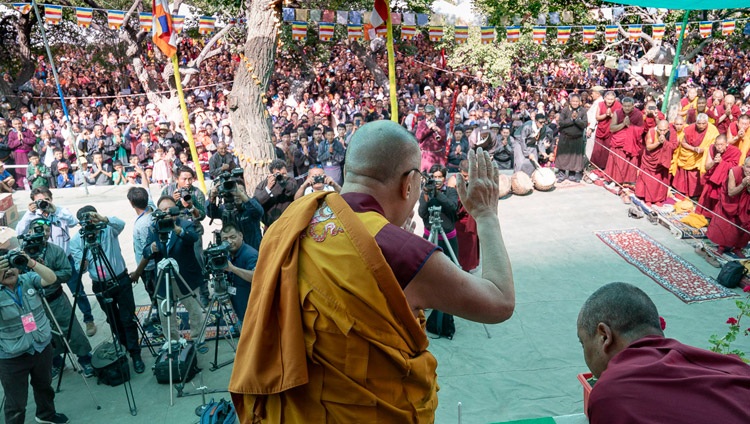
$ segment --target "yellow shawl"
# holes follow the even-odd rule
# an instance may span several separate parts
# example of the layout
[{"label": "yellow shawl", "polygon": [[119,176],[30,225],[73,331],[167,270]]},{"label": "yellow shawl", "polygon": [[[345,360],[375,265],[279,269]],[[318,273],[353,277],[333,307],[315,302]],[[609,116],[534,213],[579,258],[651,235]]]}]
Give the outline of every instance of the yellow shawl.
[{"label": "yellow shawl", "polygon": [[[678,168],[689,170],[699,169],[701,175],[705,174],[705,165],[708,148],[714,143],[715,139],[719,134],[717,129],[713,124],[708,124],[704,137],[699,147],[704,151],[700,154],[696,153],[684,148],[679,143],[673,154],[673,159],[670,168],[670,174],[675,175]],[[684,131],[678,135],[678,139],[682,141],[686,135]]]}]

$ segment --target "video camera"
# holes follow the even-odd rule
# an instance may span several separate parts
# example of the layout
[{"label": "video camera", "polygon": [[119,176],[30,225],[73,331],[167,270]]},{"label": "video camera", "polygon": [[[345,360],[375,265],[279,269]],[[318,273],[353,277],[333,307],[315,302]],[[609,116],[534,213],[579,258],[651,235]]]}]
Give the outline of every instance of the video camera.
[{"label": "video camera", "polygon": [[228,282],[226,276],[225,271],[229,263],[229,245],[221,240],[221,233],[218,229],[213,232],[214,240],[204,252],[206,276],[213,275],[212,283],[215,295],[227,295]]},{"label": "video camera", "polygon": [[430,197],[434,197],[436,194],[437,182],[430,173],[424,172],[422,173],[424,181],[423,189]]},{"label": "video camera", "polygon": [[0,259],[7,259],[9,266],[10,267],[25,271],[28,264],[28,259],[23,253],[20,249],[14,249],[9,251],[4,255]]},{"label": "video camera", "polygon": [[163,242],[167,240],[170,232],[175,228],[175,218],[181,214],[180,207],[174,206],[167,211],[156,210],[151,214],[154,225],[155,223],[155,228],[160,239]]},{"label": "video camera", "polygon": [[97,214],[94,212],[86,212],[82,217],[79,222],[81,226],[79,232],[86,244],[94,244],[99,242],[99,238],[101,231],[107,227],[107,223],[101,222],[94,223],[93,219]]},{"label": "video camera", "polygon": [[190,188],[182,188],[180,189],[179,190],[180,196],[185,202],[189,202],[192,201],[192,197],[191,190]]},{"label": "video camera", "polygon": [[244,171],[240,167],[233,170],[221,173],[217,178],[218,195],[224,198],[233,195],[236,190],[238,178],[243,178]]},{"label": "video camera", "polygon": [[34,259],[43,256],[46,245],[46,235],[44,225],[39,224],[32,227],[29,233],[19,236],[18,239],[21,244],[21,250],[25,252],[29,256]]}]

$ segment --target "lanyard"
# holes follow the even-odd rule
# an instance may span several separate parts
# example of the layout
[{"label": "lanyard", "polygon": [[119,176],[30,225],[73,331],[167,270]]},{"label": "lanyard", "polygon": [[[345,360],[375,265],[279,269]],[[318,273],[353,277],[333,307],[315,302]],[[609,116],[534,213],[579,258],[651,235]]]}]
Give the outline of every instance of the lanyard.
[{"label": "lanyard", "polygon": [[16,291],[18,296],[17,300],[12,294],[11,290],[10,290],[5,287],[3,288],[4,290],[14,302],[16,304],[23,309],[22,289],[21,285],[17,283]]}]

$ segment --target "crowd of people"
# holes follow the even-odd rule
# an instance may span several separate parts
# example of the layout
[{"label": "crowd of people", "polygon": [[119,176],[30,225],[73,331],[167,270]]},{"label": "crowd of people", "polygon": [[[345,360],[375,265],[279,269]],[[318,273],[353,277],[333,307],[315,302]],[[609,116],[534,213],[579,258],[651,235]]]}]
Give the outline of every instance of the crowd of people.
[{"label": "crowd of people", "polygon": [[[241,418],[249,422],[255,414],[305,414],[301,421],[332,414],[342,421],[360,420],[364,413],[382,413],[396,421],[433,417],[436,402],[435,361],[428,351],[424,332],[414,318],[425,307],[484,323],[508,320],[515,306],[513,278],[496,214],[497,176],[501,170],[528,173],[541,166],[557,168],[557,181],[581,181],[589,161],[611,188],[630,186],[646,203],[658,205],[666,200],[669,188],[697,200],[710,220],[708,236],[724,250],[739,256],[750,238],[750,119],[744,92],[750,73],[725,61],[726,56],[744,57],[737,46],[718,43],[696,61],[693,75],[678,88],[684,92],[678,115],[670,122],[659,111],[659,99],[646,87],[598,61],[585,68],[572,61],[547,61],[528,73],[515,63],[506,84],[494,88],[476,71],[437,68],[439,53],[423,38],[414,40],[415,54],[397,56],[398,115],[392,124],[389,97],[359,56],[345,42],[331,46],[330,61],[309,68],[282,51],[266,97],[273,128],[276,158],[269,164],[267,177],[254,188],[230,172],[239,167],[226,102],[239,57],[227,50],[204,61],[189,84],[187,101],[200,163],[191,162],[183,124],[167,121],[167,113],[149,101],[129,65],[114,73],[99,65],[83,68],[77,49],[63,50],[58,64],[70,120],[54,98],[56,89],[43,57],[18,109],[2,111],[0,129],[0,191],[29,190],[31,201],[17,229],[18,234],[45,233],[50,247],[41,260],[28,252],[30,273],[20,275],[4,256],[0,261],[3,289],[13,301],[0,304],[17,315],[0,323],[14,330],[20,344],[0,347],[0,381],[6,390],[6,422],[24,422],[26,392],[7,390],[17,376],[4,372],[26,354],[34,359],[22,367],[38,397],[37,422],[59,423],[68,419],[55,411],[49,387],[51,376],[62,371],[59,342],[52,349],[50,327],[35,290],[50,301],[63,299],[61,283],[79,292],[81,263],[91,276],[95,293],[119,287],[102,308],[116,308],[108,317],[138,374],[145,370],[131,313],[134,308],[131,282],[142,280],[156,311],[164,289],[156,280],[158,261],[170,256],[191,276],[171,289],[185,296],[191,332],[199,351],[206,351],[198,330],[210,295],[203,271],[204,218],[222,219],[219,238],[228,245],[230,278],[237,290],[231,303],[246,327],[239,346],[253,361],[238,361],[230,387]],[[127,198],[137,214],[133,247],[138,263],[134,272],[127,272],[118,239],[125,222],[87,206],[74,213],[54,204],[51,189],[83,185],[130,185]],[[343,375],[352,370],[337,359],[339,330],[350,318],[325,299],[335,298],[363,315],[355,321],[393,330],[374,336],[369,328],[356,328],[355,357],[369,356],[371,365],[398,364],[360,369],[358,377],[399,381],[400,388],[366,387]],[[78,337],[73,347],[85,374],[91,374],[89,337],[97,331],[83,304],[84,328],[64,316],[65,304],[51,312]],[[82,221],[102,227],[102,246],[113,267],[104,273],[71,228]],[[626,330],[597,327],[589,300],[578,321],[588,363],[591,349],[606,349],[593,339],[594,334]],[[324,264],[337,262],[329,255],[355,251],[347,265],[366,285],[333,276]],[[357,409],[356,420],[347,407],[325,410],[316,400],[326,395],[336,404],[349,405],[348,395],[362,392],[372,407]],[[427,231],[417,237],[400,228],[416,204]],[[653,329],[649,305],[643,334],[626,334],[628,342],[647,336],[649,345],[659,345],[663,335]],[[263,306],[291,309],[302,300],[304,313],[278,318],[257,315]],[[231,178],[232,184],[215,184],[206,195],[193,185],[198,167],[212,180]],[[481,264],[482,274],[462,272],[427,239],[438,230],[437,246],[455,252],[462,269],[472,271]],[[351,389],[320,394],[294,388],[309,378],[321,391],[332,385]],[[302,335],[319,337],[313,360],[297,342]],[[201,44],[183,40],[180,48],[185,61],[197,56]],[[155,210],[168,214],[179,211],[167,225],[151,222]],[[152,203],[146,187],[161,184],[161,197]],[[158,82],[161,69],[147,60],[147,72]],[[177,340],[181,335],[163,321],[164,330]],[[262,293],[250,299],[251,280]],[[353,239],[335,236],[343,231],[358,235]],[[370,297],[378,286],[387,296]],[[298,79],[310,81],[297,93]],[[270,244],[259,257],[262,238]],[[430,224],[437,215],[442,228]],[[387,339],[375,349],[377,336]],[[303,363],[313,372],[301,374]],[[603,364],[589,364],[598,373]]]}]

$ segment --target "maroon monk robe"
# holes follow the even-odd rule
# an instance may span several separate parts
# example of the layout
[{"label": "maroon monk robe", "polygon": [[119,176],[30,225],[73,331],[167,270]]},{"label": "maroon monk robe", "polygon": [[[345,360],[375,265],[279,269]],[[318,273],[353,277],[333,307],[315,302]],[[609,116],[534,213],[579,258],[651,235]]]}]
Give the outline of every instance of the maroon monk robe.
[{"label": "maroon monk robe", "polygon": [[[685,194],[690,197],[698,197],[702,192],[702,186],[700,178],[700,171],[698,168],[690,170],[684,169],[678,166],[671,185],[678,191]],[[708,132],[708,128],[701,133],[696,130],[695,123],[684,128],[684,140],[693,147],[697,147],[701,145],[705,136]]]},{"label": "maroon monk robe", "polygon": [[[715,210],[717,216],[710,221],[706,235],[711,241],[722,247],[729,248],[730,250],[744,248],[750,240],[750,236],[745,230],[750,230],[750,195],[745,188],[737,196],[729,196],[728,189],[728,184],[729,178],[727,178],[722,185],[721,193],[719,202]],[[736,186],[740,184],[744,176],[742,166],[732,167],[730,171],[733,174]],[[738,226],[744,229],[736,228]]]},{"label": "maroon monk robe", "polygon": [[[729,169],[738,166],[741,153],[739,149],[732,145],[728,145],[726,151],[722,154],[720,162],[716,164],[710,169],[707,170],[703,177],[703,190],[696,208],[696,213],[701,214],[710,219],[714,216],[713,211],[715,211],[720,198],[722,186],[728,176]],[[715,145],[710,145],[708,154],[710,158],[714,158],[716,154],[716,150]]]},{"label": "maroon monk robe", "polygon": [[447,159],[445,155],[447,136],[445,130],[445,126],[442,120],[436,120],[435,123],[438,128],[438,132],[435,132],[427,126],[426,120],[419,122],[415,135],[420,146],[422,159],[420,168],[424,171],[428,172],[433,165],[438,164],[445,166]]},{"label": "maroon monk robe", "polygon": [[663,113],[659,111],[658,112],[656,117],[647,116],[644,110],[643,114],[644,124],[644,131],[643,133],[644,139],[648,133],[651,128],[656,128],[658,122],[665,119],[665,117]]},{"label": "maroon monk robe", "polygon": [[[600,121],[598,121],[595,134],[595,142],[591,156],[590,161],[600,169],[605,169],[609,155],[609,149],[611,135],[610,128],[611,118],[607,118]],[[599,104],[598,115],[602,115],[606,113],[607,109],[606,101]],[[614,112],[621,109],[621,104],[616,99],[610,109]]]},{"label": "maroon monk robe", "polygon": [[[642,148],[642,136],[644,123],[642,113],[637,109],[633,109],[629,115],[630,123],[629,125],[612,134],[610,141],[610,147],[611,153],[608,159],[605,172],[612,180],[618,183],[635,182]],[[618,124],[622,123],[625,117],[623,110],[621,109],[615,112]]]},{"label": "maroon monk robe", "polygon": [[[674,150],[679,145],[676,133],[672,128],[665,136],[666,142],[650,151],[645,147],[643,151],[640,163],[641,170],[638,174],[635,189],[635,195],[640,198],[649,203],[660,203],[665,201],[667,197],[669,186],[669,170]],[[656,140],[659,135],[656,129],[652,127],[646,135],[647,140]]]},{"label": "maroon monk robe", "polygon": [[479,242],[477,230],[477,224],[473,217],[470,215],[459,201],[458,220],[454,226],[457,232],[458,252],[458,260],[462,269],[466,271],[471,271],[479,266]]},{"label": "maroon monk robe", "polygon": [[707,110],[707,116],[715,122],[713,122],[720,134],[727,134],[730,125],[737,122],[741,114],[740,108],[736,105],[732,106],[731,114],[723,119],[719,122],[723,115],[724,117],[727,110],[723,104],[719,104],[715,109],[712,107]]}]

